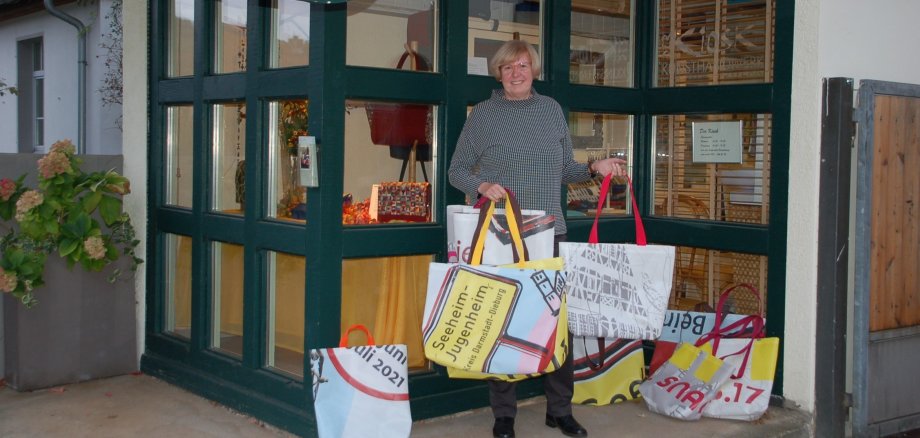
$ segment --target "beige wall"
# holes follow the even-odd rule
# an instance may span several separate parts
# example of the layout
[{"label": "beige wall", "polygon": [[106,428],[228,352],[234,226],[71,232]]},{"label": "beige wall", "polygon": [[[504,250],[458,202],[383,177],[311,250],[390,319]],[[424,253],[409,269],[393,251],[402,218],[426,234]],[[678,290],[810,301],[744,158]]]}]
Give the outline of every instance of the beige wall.
[{"label": "beige wall", "polygon": [[[123,117],[123,135],[124,175],[130,178],[132,193],[124,198],[125,209],[132,218],[140,243],[136,249],[137,254],[146,259],[147,175],[147,141],[148,129],[147,106],[148,97],[147,64],[147,41],[148,37],[147,22],[148,1],[127,1],[123,3],[124,50],[123,67],[124,78]],[[137,329],[138,361],[145,347],[144,343],[146,275],[146,264],[139,266],[136,276]]]}]

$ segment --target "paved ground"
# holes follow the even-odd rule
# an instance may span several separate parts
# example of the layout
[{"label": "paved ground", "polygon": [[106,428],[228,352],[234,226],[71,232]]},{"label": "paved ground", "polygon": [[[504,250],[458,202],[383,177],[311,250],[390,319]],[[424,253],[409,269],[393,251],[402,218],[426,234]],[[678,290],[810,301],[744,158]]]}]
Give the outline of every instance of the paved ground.
[{"label": "paved ground", "polygon": [[[52,389],[21,393],[5,387],[0,388],[0,437],[8,438],[31,437],[121,437],[146,436],[167,437],[292,437],[288,433],[149,376],[138,374],[91,381]],[[706,419],[694,422],[684,422],[650,413],[642,401],[600,407],[575,406],[575,416],[589,431],[591,437],[718,438],[724,437],[807,437],[811,435],[810,417],[799,410],[771,408],[762,419],[752,423]],[[446,417],[416,422],[413,426],[412,438],[462,437],[466,438],[491,437],[492,417],[487,408]],[[545,407],[542,397],[521,402],[516,424],[517,436],[522,438],[563,437],[560,431],[543,426]]]}]

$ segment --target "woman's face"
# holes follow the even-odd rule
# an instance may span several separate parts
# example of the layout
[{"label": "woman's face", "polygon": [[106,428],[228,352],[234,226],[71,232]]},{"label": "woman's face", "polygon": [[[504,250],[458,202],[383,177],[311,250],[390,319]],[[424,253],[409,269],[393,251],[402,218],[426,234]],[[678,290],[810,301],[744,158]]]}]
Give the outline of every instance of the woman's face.
[{"label": "woman's face", "polygon": [[530,58],[528,54],[523,54],[513,61],[514,62],[500,66],[501,80],[505,93],[505,97],[510,100],[521,100],[530,98],[533,79],[533,75]]}]

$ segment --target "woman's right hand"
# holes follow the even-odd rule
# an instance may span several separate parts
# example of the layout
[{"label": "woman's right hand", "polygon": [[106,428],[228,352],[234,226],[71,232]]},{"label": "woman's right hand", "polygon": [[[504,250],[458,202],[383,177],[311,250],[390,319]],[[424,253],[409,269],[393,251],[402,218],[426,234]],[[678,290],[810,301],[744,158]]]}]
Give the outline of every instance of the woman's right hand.
[{"label": "woman's right hand", "polygon": [[506,194],[505,189],[501,185],[492,183],[484,182],[478,187],[478,191],[480,195],[489,199],[494,202],[497,202],[505,198]]}]

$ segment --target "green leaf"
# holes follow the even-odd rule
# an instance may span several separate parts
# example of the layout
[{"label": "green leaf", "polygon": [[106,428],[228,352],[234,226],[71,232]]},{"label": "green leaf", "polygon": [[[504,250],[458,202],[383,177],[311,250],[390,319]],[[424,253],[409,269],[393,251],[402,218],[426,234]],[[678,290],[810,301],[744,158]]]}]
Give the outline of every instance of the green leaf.
[{"label": "green leaf", "polygon": [[79,230],[79,236],[85,236],[90,230],[92,226],[92,222],[88,214],[79,214],[75,219],[75,223]]},{"label": "green leaf", "polygon": [[48,221],[50,222],[46,222],[44,227],[46,232],[52,235],[58,235],[60,231],[58,223],[54,221]]},{"label": "green leaf", "polygon": [[102,197],[102,192],[93,192],[83,198],[82,201],[83,210],[87,213],[91,213],[99,204]]},{"label": "green leaf", "polygon": [[22,264],[26,257],[25,253],[21,250],[17,249],[12,249],[7,255],[9,259],[13,266],[18,266]]},{"label": "green leaf", "polygon": [[13,216],[15,209],[14,203],[10,202],[0,202],[0,218],[6,220],[10,220]]},{"label": "green leaf", "polygon": [[120,199],[107,195],[103,195],[99,207],[99,211],[101,216],[106,224],[106,225],[110,226],[118,221],[121,216],[122,202]]},{"label": "green leaf", "polygon": [[59,253],[61,257],[65,257],[72,253],[75,249],[76,250],[79,243],[78,241],[71,239],[62,239],[59,248]]}]

